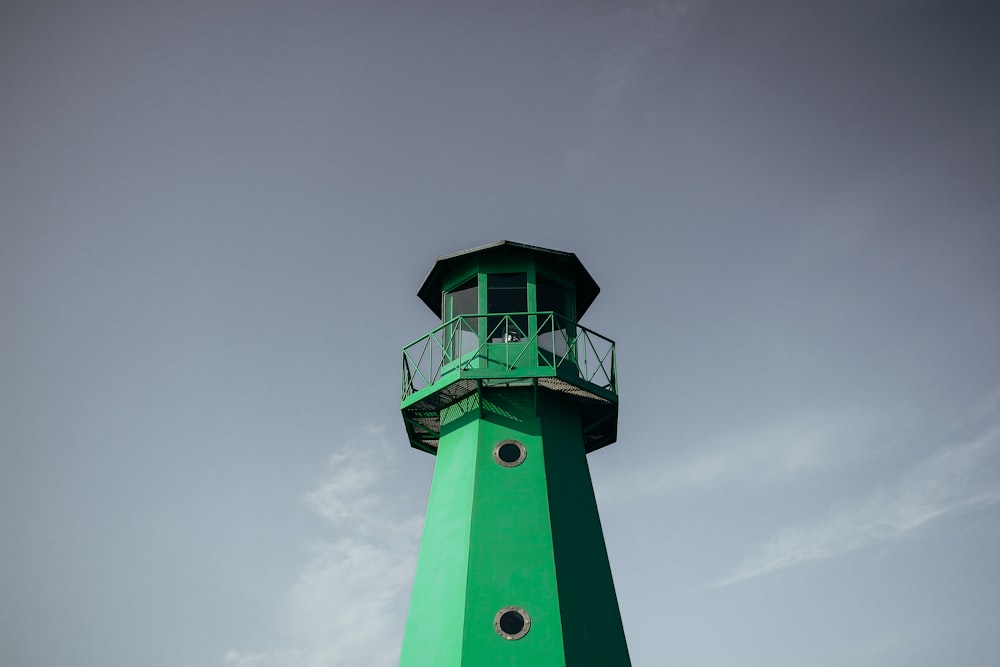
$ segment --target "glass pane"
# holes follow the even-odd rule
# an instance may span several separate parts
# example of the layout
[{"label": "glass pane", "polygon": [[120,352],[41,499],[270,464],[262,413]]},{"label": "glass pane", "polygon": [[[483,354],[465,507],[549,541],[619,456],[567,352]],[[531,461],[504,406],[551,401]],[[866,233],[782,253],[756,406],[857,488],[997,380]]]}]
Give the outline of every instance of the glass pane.
[{"label": "glass pane", "polygon": [[478,299],[477,278],[472,278],[456,288],[448,292],[446,296],[446,308],[443,314],[445,321],[459,315],[478,314]]},{"label": "glass pane", "polygon": [[565,317],[568,316],[567,305],[568,290],[557,285],[540,280],[537,285],[536,296],[537,294],[537,310],[542,312],[551,311]]},{"label": "glass pane", "polygon": [[444,321],[448,321],[455,317],[463,315],[467,316],[450,327],[445,352],[450,362],[460,359],[478,347],[478,332],[479,320],[475,316],[478,312],[478,277],[473,277],[445,294],[445,307],[443,311]]},{"label": "glass pane", "polygon": [[501,616],[499,623],[501,630],[508,635],[516,635],[524,628],[525,622],[524,618],[517,611],[508,611]]},{"label": "glass pane", "polygon": [[[527,273],[510,273],[508,274],[488,274],[487,279],[487,309],[490,314],[519,313],[527,312]],[[527,315],[506,318],[490,317],[488,323],[489,337],[492,342],[513,342],[527,337]]]},{"label": "glass pane", "polygon": [[515,274],[488,274],[487,279],[487,291],[488,313],[499,313],[522,312],[527,310],[527,278],[525,273],[517,273]]},{"label": "glass pane", "polygon": [[566,329],[570,313],[569,302],[572,292],[571,290],[540,278],[536,290],[538,310],[542,312],[550,311],[556,314],[550,319],[546,319],[545,330],[549,332],[546,350],[554,353],[556,366],[566,355],[568,350],[567,341],[568,333]]}]

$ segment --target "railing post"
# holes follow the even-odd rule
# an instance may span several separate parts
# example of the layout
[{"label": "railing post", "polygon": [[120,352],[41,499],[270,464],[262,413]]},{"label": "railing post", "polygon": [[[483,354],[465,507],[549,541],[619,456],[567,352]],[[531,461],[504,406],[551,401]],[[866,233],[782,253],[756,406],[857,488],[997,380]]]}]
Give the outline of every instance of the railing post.
[{"label": "railing post", "polygon": [[[599,385],[617,394],[617,360],[614,342],[553,312],[529,312],[458,315],[402,349],[401,395],[405,398],[443,380],[446,374],[468,370],[486,372],[491,362],[506,371],[536,369],[549,369],[558,374],[563,364],[570,363],[573,369],[561,369],[579,380]],[[492,329],[488,328],[490,317],[496,321]]]}]

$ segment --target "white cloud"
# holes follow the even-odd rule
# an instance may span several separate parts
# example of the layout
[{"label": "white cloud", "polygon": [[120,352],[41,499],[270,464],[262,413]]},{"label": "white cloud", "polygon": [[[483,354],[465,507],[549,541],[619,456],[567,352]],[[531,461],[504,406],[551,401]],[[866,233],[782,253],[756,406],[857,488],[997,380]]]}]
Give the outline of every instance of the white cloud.
[{"label": "white cloud", "polygon": [[601,490],[601,499],[629,501],[647,497],[679,495],[729,486],[735,483],[768,484],[815,470],[843,464],[864,456],[880,427],[885,428],[871,415],[858,411],[840,411],[831,413],[799,414],[762,429],[734,434],[698,449],[698,453],[685,458],[665,460],[625,472],[609,480],[609,484]]},{"label": "white cloud", "polygon": [[329,460],[326,480],[304,498],[314,511],[331,521],[340,537],[314,545],[309,560],[289,596],[287,618],[295,646],[265,651],[228,651],[225,662],[235,667],[376,667],[396,665],[402,634],[402,625],[415,564],[417,546],[424,516],[413,513],[393,492],[393,476],[401,466],[381,427],[368,429]]},{"label": "white cloud", "polygon": [[814,524],[786,528],[757,548],[729,575],[718,582],[716,586],[725,586],[805,563],[830,558],[873,545],[891,541],[942,517],[966,512],[1000,502],[1000,428],[994,428],[971,442],[943,447],[930,457],[909,469],[892,490],[878,492],[863,502],[836,510]]}]

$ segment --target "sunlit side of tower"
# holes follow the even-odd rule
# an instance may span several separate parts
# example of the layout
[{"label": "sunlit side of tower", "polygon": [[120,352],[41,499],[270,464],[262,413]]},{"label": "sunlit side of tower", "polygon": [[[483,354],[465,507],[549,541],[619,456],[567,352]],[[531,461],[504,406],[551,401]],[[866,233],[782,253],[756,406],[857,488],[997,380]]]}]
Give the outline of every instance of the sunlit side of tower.
[{"label": "sunlit side of tower", "polygon": [[588,466],[586,454],[616,441],[618,405],[614,342],[577,324],[600,289],[574,254],[503,241],[438,259],[417,295],[442,319],[442,325],[404,348],[401,410],[411,446],[437,456],[400,661],[401,667],[484,667],[629,666],[630,662]]}]

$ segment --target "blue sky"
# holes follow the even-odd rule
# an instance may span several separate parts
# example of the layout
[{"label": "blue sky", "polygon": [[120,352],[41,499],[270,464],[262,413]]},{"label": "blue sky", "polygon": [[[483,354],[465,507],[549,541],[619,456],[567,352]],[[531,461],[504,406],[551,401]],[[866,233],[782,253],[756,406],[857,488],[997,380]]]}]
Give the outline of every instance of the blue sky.
[{"label": "blue sky", "polygon": [[414,292],[437,256],[503,239],[576,252],[603,289],[583,323],[617,341],[622,403],[618,443],[589,457],[634,666],[992,666],[1000,663],[1000,109],[1000,12],[989,3],[882,0],[835,2],[238,2],[13,2],[0,10],[0,662],[11,667],[351,667],[395,664],[434,459],[408,448],[398,410],[400,348],[436,325]]}]

